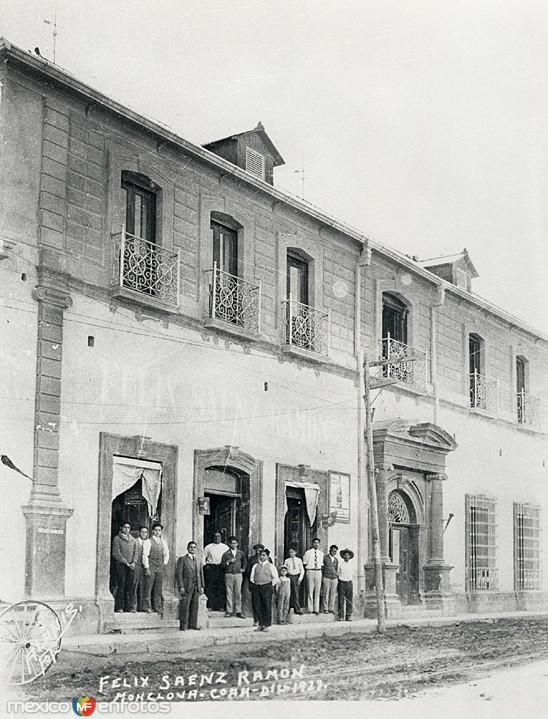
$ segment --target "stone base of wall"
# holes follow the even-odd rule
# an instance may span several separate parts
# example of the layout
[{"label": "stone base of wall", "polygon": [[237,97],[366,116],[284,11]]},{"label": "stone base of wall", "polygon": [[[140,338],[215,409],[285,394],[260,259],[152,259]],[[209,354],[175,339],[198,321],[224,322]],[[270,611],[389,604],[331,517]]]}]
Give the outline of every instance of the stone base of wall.
[{"label": "stone base of wall", "polygon": [[481,592],[455,595],[455,605],[457,613],[480,613],[514,611],[521,611],[548,610],[548,593],[536,591],[528,592]]}]

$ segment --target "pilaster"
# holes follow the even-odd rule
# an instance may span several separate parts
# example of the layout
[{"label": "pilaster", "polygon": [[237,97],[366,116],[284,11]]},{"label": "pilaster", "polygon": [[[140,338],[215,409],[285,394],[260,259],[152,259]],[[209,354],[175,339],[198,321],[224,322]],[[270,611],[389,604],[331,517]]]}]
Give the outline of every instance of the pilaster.
[{"label": "pilaster", "polygon": [[66,521],[74,512],[63,504],[58,485],[61,382],[64,310],[71,306],[72,302],[64,275],[41,268],[39,272],[39,283],[32,293],[38,305],[37,358],[36,381],[33,480],[29,503],[22,507],[26,520],[26,558],[25,591],[28,596],[60,597],[64,595],[66,539]]},{"label": "pilaster", "polygon": [[429,526],[428,559],[424,567],[425,587],[424,599],[428,608],[437,609],[442,609],[444,614],[452,614],[455,610],[455,601],[450,592],[449,575],[453,567],[445,564],[443,538],[444,525],[443,510],[443,482],[448,478],[445,473],[426,474],[425,478],[429,489]]}]

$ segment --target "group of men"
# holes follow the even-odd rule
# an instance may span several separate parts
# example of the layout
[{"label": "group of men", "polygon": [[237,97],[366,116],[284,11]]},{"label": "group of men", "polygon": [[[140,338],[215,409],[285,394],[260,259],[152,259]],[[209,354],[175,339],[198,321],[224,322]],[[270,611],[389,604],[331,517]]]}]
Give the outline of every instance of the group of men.
[{"label": "group of men", "polygon": [[[177,559],[176,580],[180,597],[179,616],[180,630],[198,629],[199,596],[206,593],[208,609],[224,611],[226,617],[245,618],[242,612],[242,587],[249,586],[254,621],[257,631],[267,631],[271,625],[273,604],[275,598],[279,623],[286,624],[291,609],[297,614],[303,614],[300,601],[300,586],[305,579],[308,614],[333,613],[341,621],[351,621],[353,593],[353,552],[349,549],[342,549],[338,558],[338,547],[332,544],[325,555],[320,549],[320,540],[314,537],[312,544],[301,559],[294,548],[290,548],[289,555],[277,570],[271,558],[269,550],[258,542],[253,548],[255,553],[249,558],[239,549],[237,537],[228,537],[228,545],[224,543],[220,532],[215,532],[213,541],[203,549],[203,561],[198,555],[196,541],[188,542],[186,554]],[[152,526],[152,537],[148,538],[148,528],[141,526],[137,539],[131,536],[129,523],[124,522],[113,540],[112,551],[115,580],[115,612],[162,612],[162,586],[164,569],[169,561],[169,548],[161,535],[163,527],[158,522]]]},{"label": "group of men", "polygon": [[162,590],[164,569],[169,561],[169,548],[162,536],[163,525],[155,523],[152,528],[152,535],[149,539],[149,527],[140,527],[137,539],[131,535],[131,525],[127,522],[123,522],[113,540],[112,551],[115,591],[115,612],[155,612],[162,613]]},{"label": "group of men", "polygon": [[273,595],[277,598],[278,622],[285,624],[291,608],[297,614],[303,614],[300,602],[300,585],[306,579],[307,611],[318,615],[321,611],[338,615],[339,620],[352,621],[353,586],[352,581],[353,570],[352,561],[354,554],[350,549],[343,549],[337,558],[338,546],[332,545],[326,555],[320,550],[320,541],[317,537],[312,540],[312,546],[300,559],[295,548],[289,548],[288,556],[277,571],[271,560],[269,550],[259,543],[253,546],[255,554],[248,559],[238,548],[236,537],[229,537],[229,546],[223,543],[221,532],[215,532],[214,541],[204,548],[205,589],[209,608],[215,610],[225,610],[225,616],[243,617],[241,595],[246,578],[251,594],[254,622],[263,632],[271,623],[270,617]]}]

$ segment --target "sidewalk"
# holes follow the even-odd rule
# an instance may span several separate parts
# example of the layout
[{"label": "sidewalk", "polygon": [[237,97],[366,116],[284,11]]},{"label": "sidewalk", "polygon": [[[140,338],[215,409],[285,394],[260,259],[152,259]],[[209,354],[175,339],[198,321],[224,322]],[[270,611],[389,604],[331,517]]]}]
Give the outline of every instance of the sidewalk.
[{"label": "sidewalk", "polygon": [[[160,631],[148,631],[132,634],[99,634],[68,637],[63,639],[62,652],[78,652],[104,656],[115,654],[151,653],[172,654],[181,654],[209,646],[254,643],[316,637],[324,635],[335,636],[350,633],[361,633],[366,634],[375,632],[377,625],[375,619],[360,619],[350,622],[341,622],[294,625],[275,625],[267,632],[256,632],[253,627],[222,629],[209,629],[181,632],[177,629],[168,629]],[[548,617],[548,611],[518,611],[510,612],[473,614],[469,613],[446,617],[435,616],[386,620],[386,626],[419,626],[448,625],[464,622],[489,622],[501,619],[526,619],[536,617]]]}]

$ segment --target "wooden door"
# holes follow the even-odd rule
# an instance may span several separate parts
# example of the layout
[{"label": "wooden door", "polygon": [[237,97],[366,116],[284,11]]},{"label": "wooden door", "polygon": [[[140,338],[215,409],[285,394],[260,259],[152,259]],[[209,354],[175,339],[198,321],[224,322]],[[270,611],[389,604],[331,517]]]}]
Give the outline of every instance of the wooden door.
[{"label": "wooden door", "polygon": [[391,558],[393,562],[399,564],[399,568],[396,574],[396,591],[402,604],[405,605],[409,604],[411,560],[410,559],[410,540],[408,527],[404,526],[392,526],[391,531]]}]

